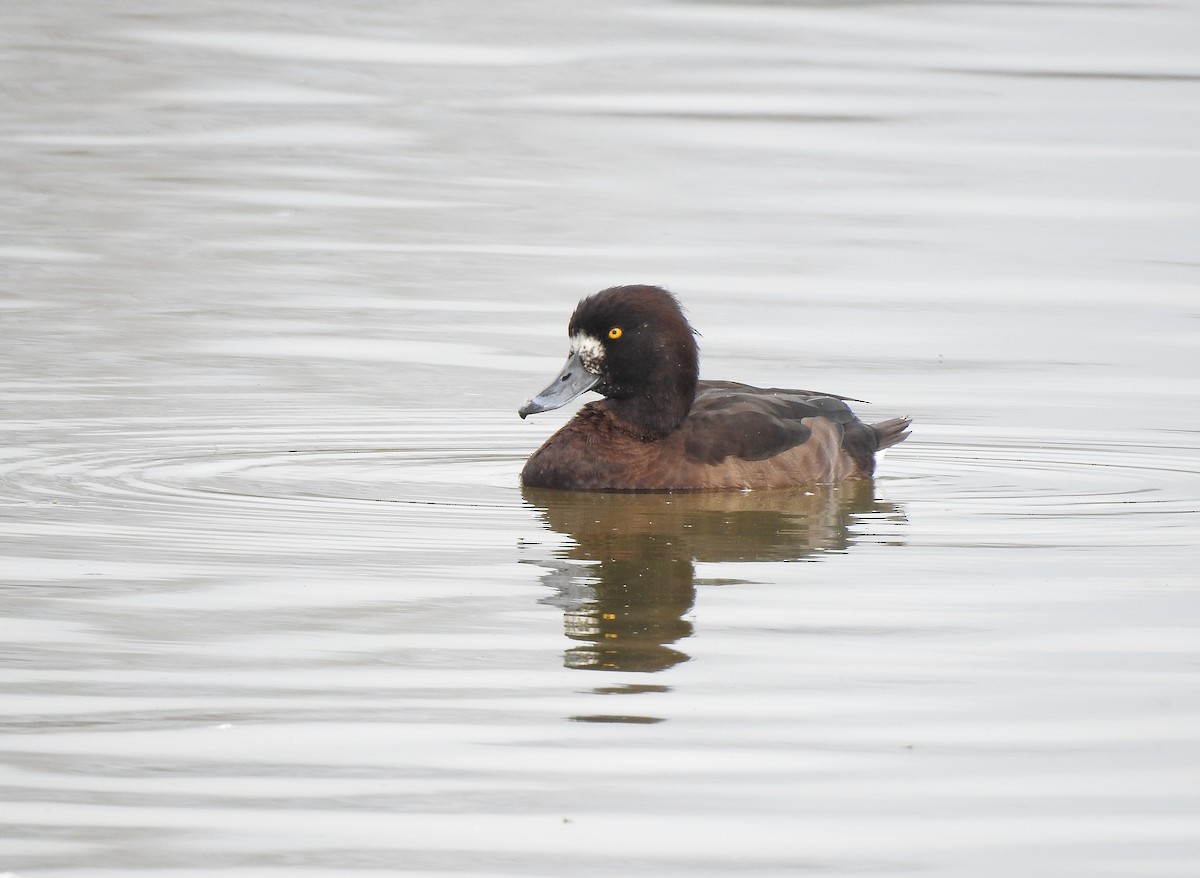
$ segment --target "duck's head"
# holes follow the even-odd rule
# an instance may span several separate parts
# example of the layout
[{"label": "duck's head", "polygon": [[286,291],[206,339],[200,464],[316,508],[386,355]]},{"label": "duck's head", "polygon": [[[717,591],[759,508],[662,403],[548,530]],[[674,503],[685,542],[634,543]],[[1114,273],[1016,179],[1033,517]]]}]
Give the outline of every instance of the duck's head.
[{"label": "duck's head", "polygon": [[569,322],[570,356],[554,382],[518,410],[521,417],[561,407],[587,390],[593,390],[608,398],[607,408],[633,431],[647,438],[657,438],[674,430],[684,420],[695,398],[698,375],[698,349],[694,333],[674,296],[658,286],[632,285],[608,288],[581,300]]}]

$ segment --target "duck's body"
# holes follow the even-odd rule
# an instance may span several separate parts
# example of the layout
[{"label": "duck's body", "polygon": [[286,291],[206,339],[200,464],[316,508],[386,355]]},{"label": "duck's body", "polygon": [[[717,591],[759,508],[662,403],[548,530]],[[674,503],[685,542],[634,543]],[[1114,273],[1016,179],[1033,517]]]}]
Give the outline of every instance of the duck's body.
[{"label": "duck's body", "polygon": [[521,408],[521,416],[561,406],[585,390],[594,389],[608,398],[586,405],[527,461],[520,478],[526,486],[583,490],[650,491],[784,488],[831,483],[873,475],[876,452],[905,439],[909,420],[901,417],[870,426],[858,420],[842,397],[805,391],[755,387],[732,382],[698,381],[698,354],[693,333],[673,296],[657,287],[630,286],[607,289],[582,301],[571,319],[572,356],[557,381]]}]

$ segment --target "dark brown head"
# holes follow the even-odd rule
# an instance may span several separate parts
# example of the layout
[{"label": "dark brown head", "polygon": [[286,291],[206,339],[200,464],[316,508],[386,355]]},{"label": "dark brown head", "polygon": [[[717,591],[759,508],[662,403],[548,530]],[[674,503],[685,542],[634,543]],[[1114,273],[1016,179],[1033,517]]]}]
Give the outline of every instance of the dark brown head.
[{"label": "dark brown head", "polygon": [[608,398],[607,408],[634,432],[647,439],[658,438],[676,429],[686,416],[694,400],[698,377],[698,349],[693,331],[674,296],[659,287],[639,285],[608,288],[582,300],[571,317],[568,330],[572,353],[558,379],[519,410],[522,417],[561,406],[589,388]]}]

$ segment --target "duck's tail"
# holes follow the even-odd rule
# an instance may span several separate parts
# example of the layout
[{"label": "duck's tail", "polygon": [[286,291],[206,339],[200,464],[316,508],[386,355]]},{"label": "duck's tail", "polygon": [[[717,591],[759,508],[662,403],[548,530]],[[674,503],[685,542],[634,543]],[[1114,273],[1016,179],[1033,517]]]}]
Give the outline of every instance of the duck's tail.
[{"label": "duck's tail", "polygon": [[899,443],[909,436],[908,428],[911,424],[911,418],[901,417],[887,420],[870,425],[875,433],[877,440],[877,451],[881,451]]}]

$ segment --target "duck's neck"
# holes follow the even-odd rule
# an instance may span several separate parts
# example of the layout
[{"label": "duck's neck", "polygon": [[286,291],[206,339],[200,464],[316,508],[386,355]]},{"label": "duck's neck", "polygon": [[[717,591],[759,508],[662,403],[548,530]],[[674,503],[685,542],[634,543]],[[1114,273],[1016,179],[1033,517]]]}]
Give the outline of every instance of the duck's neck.
[{"label": "duck's neck", "polygon": [[678,429],[690,411],[696,395],[697,380],[694,374],[674,376],[670,382],[663,384],[655,384],[644,393],[621,398],[609,398],[603,403],[604,407],[621,422],[622,427],[639,438],[648,441],[658,440]]}]

